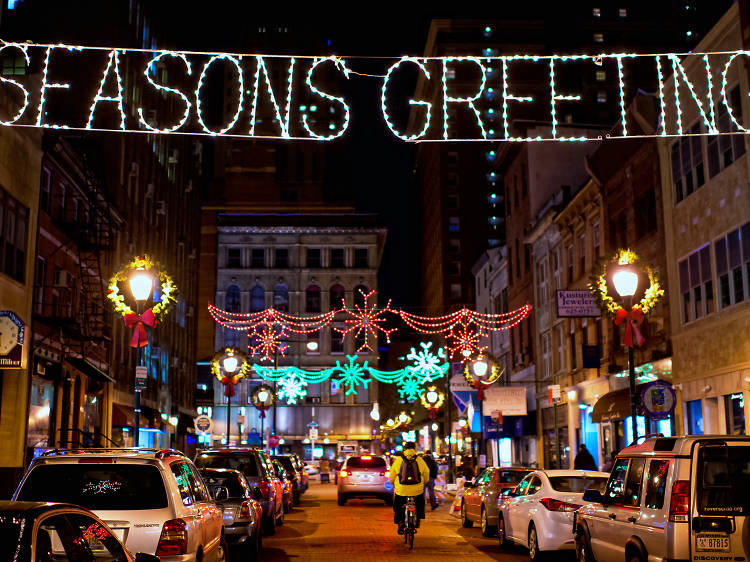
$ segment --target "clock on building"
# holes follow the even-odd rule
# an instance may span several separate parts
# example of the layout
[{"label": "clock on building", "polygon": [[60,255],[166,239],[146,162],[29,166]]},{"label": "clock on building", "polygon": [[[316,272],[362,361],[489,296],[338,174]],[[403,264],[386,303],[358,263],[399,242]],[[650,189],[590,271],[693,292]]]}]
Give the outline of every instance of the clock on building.
[{"label": "clock on building", "polygon": [[16,314],[11,311],[0,311],[0,367],[4,368],[21,366],[21,355],[24,337],[24,323],[20,320]]}]

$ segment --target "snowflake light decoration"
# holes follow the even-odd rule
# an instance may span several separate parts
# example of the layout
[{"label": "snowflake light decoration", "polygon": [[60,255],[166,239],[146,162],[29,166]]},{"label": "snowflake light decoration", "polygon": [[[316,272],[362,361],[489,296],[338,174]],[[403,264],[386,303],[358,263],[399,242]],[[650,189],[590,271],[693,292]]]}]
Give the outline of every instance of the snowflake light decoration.
[{"label": "snowflake light decoration", "polygon": [[283,324],[269,323],[255,324],[249,334],[249,343],[248,347],[253,355],[260,354],[262,359],[269,360],[273,359],[276,355],[285,356],[288,346],[286,340],[288,335]]},{"label": "snowflake light decoration", "polygon": [[431,382],[438,378],[442,377],[449,369],[449,364],[445,362],[446,356],[445,352],[443,348],[438,348],[436,354],[431,350],[432,342],[420,342],[421,350],[417,352],[413,346],[406,358],[412,361],[412,365],[407,367],[407,370],[416,375],[421,376],[421,383]]},{"label": "snowflake light decoration", "polygon": [[379,309],[377,305],[369,306],[369,298],[377,291],[373,290],[366,294],[360,289],[358,289],[363,298],[363,305],[355,304],[353,309],[348,308],[345,303],[342,310],[352,317],[345,320],[346,329],[332,328],[344,336],[353,332],[356,340],[359,340],[363,342],[357,350],[358,353],[367,350],[374,351],[370,344],[371,337],[377,341],[378,332],[385,334],[386,340],[390,343],[390,333],[396,330],[395,328],[389,329],[384,328],[381,324],[385,321],[384,314],[388,312],[392,312],[390,308],[391,301],[389,300],[385,308]]},{"label": "snowflake light decoration", "polygon": [[418,399],[422,391],[422,383],[418,376],[412,373],[404,376],[397,383],[397,389],[401,398],[409,402],[412,402]]},{"label": "snowflake light decoration", "polygon": [[447,347],[452,358],[458,353],[463,357],[467,357],[473,354],[481,352],[485,350],[487,346],[480,346],[481,338],[487,335],[480,329],[474,329],[471,322],[462,317],[457,323],[451,326],[450,332],[447,336]]},{"label": "snowflake light decoration", "polygon": [[295,404],[306,396],[308,383],[297,374],[296,373],[278,381],[278,390],[277,394],[279,399],[286,400],[287,404]]},{"label": "snowflake light decoration", "polygon": [[356,363],[357,356],[347,356],[348,363],[342,366],[339,360],[336,364],[335,370],[341,373],[336,377],[339,384],[347,387],[345,395],[356,394],[356,389],[360,384],[366,388],[370,380],[370,376],[367,371],[367,360],[362,366]]}]

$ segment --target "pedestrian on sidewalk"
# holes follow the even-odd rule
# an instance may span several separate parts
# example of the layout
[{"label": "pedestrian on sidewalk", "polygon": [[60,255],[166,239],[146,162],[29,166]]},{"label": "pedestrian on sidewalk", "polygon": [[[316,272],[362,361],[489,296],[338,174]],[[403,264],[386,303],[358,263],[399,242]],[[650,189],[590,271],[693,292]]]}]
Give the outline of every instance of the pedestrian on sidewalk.
[{"label": "pedestrian on sidewalk", "polygon": [[574,469],[579,470],[588,470],[597,471],[598,469],[595,461],[593,457],[587,448],[585,444],[579,444],[579,451],[574,460]]},{"label": "pedestrian on sidewalk", "polygon": [[430,451],[424,453],[424,460],[429,469],[429,479],[425,485],[425,491],[429,496],[431,507],[433,511],[440,506],[435,494],[435,480],[438,475],[438,466]]}]

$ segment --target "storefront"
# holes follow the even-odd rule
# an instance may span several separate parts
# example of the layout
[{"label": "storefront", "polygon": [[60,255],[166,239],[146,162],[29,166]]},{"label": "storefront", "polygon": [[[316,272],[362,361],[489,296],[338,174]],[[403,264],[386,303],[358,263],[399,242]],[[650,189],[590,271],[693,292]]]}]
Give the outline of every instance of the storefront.
[{"label": "storefront", "polygon": [[749,427],[750,422],[746,405],[750,395],[750,370],[745,370],[678,384],[682,406],[682,419],[681,430],[688,434],[713,434],[746,435],[750,434]]}]

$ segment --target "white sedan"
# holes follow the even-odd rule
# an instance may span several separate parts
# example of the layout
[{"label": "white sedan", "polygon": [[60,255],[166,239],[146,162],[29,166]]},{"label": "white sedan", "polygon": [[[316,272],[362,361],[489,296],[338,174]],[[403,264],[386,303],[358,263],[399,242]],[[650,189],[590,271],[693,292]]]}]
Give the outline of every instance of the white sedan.
[{"label": "white sedan", "polygon": [[573,513],[583,505],[583,493],[588,489],[597,489],[603,492],[610,474],[604,472],[573,470],[538,470],[527,475],[513,491],[507,495],[500,495],[498,502],[498,536],[501,547],[511,543],[519,544],[528,548],[531,560],[536,562],[544,551],[576,549],[572,531]]}]

